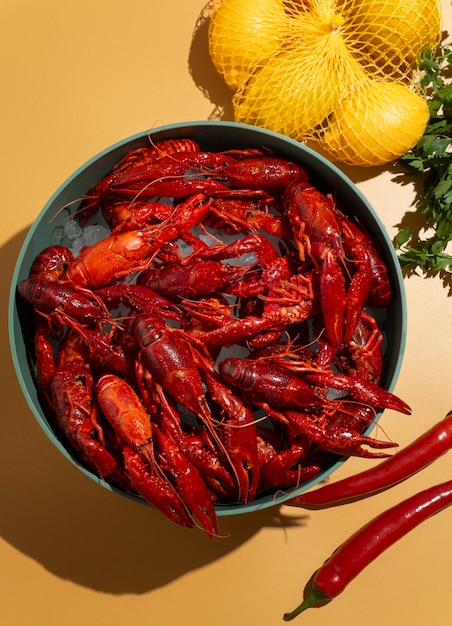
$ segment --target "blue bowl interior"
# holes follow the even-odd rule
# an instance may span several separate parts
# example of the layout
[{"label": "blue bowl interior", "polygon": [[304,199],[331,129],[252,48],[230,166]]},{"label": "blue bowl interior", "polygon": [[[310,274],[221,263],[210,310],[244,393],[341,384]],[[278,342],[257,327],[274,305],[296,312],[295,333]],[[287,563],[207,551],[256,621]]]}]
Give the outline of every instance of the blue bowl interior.
[{"label": "blue bowl interior", "polygon": [[[130,495],[112,487],[80,464],[68,451],[53,431],[40,404],[30,362],[30,326],[16,299],[16,285],[27,277],[34,258],[45,247],[59,242],[58,219],[51,221],[55,214],[64,206],[81,197],[131,149],[148,145],[150,139],[155,143],[168,138],[188,138],[196,140],[204,151],[219,151],[233,149],[269,147],[283,157],[306,166],[312,174],[312,181],[324,191],[333,194],[337,202],[358,218],[364,228],[378,240],[381,253],[386,263],[392,286],[393,295],[390,305],[382,312],[378,312],[380,325],[385,335],[385,349],[382,386],[391,392],[394,388],[401,366],[406,341],[406,306],[402,275],[393,247],[385,228],[372,207],[360,191],[344,173],[316,152],[297,142],[270,131],[232,122],[216,122],[201,121],[169,125],[126,138],[96,155],[71,175],[50,198],[31,227],[22,246],[13,274],[9,302],[9,336],[13,362],[20,385],[31,410],[45,433],[63,455],[84,473],[104,487],[139,502],[145,503],[141,497]],[[216,511],[218,516],[245,513],[279,504],[322,481],[336,470],[347,459],[340,457],[314,479],[304,483],[297,489],[284,494],[261,496],[248,506],[224,504],[216,504]],[[74,204],[65,212],[74,211],[78,205]],[[372,424],[366,435],[374,428]]]}]

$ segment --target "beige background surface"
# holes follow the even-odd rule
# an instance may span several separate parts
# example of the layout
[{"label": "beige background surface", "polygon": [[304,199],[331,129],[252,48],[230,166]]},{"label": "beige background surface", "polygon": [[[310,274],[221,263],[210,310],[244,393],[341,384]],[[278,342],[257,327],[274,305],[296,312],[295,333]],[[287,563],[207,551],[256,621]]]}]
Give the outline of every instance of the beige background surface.
[{"label": "beige background surface", "polygon": [[[359,504],[322,512],[305,512],[287,507],[221,520],[221,531],[231,533],[230,538],[211,541],[199,532],[177,528],[158,513],[107,492],[82,475],[54,449],[36,423],[21,394],[10,359],[6,315],[9,286],[15,260],[28,228],[53,191],[80,165],[103,148],[127,136],[162,123],[206,119],[224,111],[225,119],[231,119],[230,95],[208,61],[202,0],[174,0],[170,2],[107,0],[0,0],[1,116],[1,166],[0,293],[2,309],[0,403],[0,623],[10,626],[116,626],[136,623],[155,626],[224,625],[275,626],[282,623],[282,613],[296,607],[306,580],[338,544],[368,519],[404,497],[451,477],[452,457],[447,456],[401,486]],[[376,561],[335,602],[320,610],[308,612],[293,623],[328,626],[401,626],[446,626],[452,613],[452,510],[448,510],[423,525]],[[436,279],[413,276],[405,280],[408,305],[408,333],[406,355],[396,390],[414,408],[411,418],[387,411],[379,424],[402,447],[452,409],[451,378],[452,307],[449,288]],[[413,214],[414,187],[397,183],[395,170],[346,170],[367,196],[393,236],[405,214]],[[351,459],[336,474],[337,479],[369,466],[369,461]],[[452,27],[452,14],[449,1],[444,2],[444,28]]]}]

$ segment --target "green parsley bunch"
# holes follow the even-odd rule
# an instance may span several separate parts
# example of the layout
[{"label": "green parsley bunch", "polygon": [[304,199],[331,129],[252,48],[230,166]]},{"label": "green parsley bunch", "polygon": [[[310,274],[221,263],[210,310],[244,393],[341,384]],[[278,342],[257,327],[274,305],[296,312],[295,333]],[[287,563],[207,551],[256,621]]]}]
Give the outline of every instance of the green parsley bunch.
[{"label": "green parsley bunch", "polygon": [[400,158],[399,162],[412,174],[423,173],[422,190],[417,200],[416,210],[422,217],[423,225],[419,230],[423,229],[431,234],[423,239],[419,233],[414,234],[409,227],[403,227],[394,238],[393,242],[402,268],[413,271],[419,269],[428,274],[443,272],[452,273],[452,253],[446,249],[452,238],[452,85],[450,81],[452,74],[452,48],[443,47],[436,51],[429,49],[424,52],[420,68],[423,73],[421,85],[426,89],[430,118],[423,136],[415,147]]}]

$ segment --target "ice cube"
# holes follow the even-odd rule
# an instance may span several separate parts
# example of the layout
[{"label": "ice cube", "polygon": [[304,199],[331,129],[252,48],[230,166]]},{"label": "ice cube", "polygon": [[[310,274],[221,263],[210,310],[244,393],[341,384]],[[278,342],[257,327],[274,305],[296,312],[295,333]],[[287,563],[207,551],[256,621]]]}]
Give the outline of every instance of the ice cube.
[{"label": "ice cube", "polygon": [[70,219],[71,220],[67,220],[64,226],[64,238],[69,240],[73,240],[81,236],[83,231],[82,227],[74,220]]}]

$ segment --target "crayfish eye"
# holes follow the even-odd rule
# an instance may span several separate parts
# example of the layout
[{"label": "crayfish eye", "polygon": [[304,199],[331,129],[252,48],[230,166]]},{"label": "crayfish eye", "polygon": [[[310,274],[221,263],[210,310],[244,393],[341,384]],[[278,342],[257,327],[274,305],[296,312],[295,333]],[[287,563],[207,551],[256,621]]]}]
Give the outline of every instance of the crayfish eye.
[{"label": "crayfish eye", "polygon": [[250,372],[244,366],[241,359],[233,358],[223,360],[219,365],[219,371],[222,376],[232,384],[241,388],[245,387],[252,382],[250,379]]},{"label": "crayfish eye", "polygon": [[162,338],[162,332],[155,328],[155,327],[153,328],[149,328],[146,337],[146,342],[143,341],[144,345],[151,345],[157,341]]},{"label": "crayfish eye", "polygon": [[219,371],[221,375],[231,380],[236,380],[239,374],[237,365],[233,363],[230,359],[227,359],[219,364]]},{"label": "crayfish eye", "polygon": [[162,338],[164,331],[161,327],[152,320],[143,316],[142,318],[138,318],[135,324],[135,333],[138,340],[139,340],[143,347],[147,347],[151,345],[157,341]]}]

